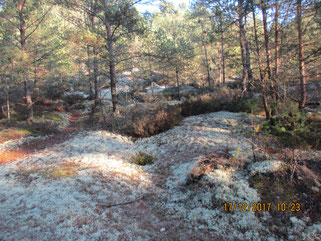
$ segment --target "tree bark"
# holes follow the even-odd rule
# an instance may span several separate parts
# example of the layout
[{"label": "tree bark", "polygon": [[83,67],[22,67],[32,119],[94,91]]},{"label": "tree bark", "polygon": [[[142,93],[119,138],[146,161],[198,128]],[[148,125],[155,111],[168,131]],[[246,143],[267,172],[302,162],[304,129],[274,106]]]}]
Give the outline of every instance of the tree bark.
[{"label": "tree bark", "polygon": [[[89,91],[89,99],[92,100],[94,99],[93,79],[91,68],[91,57],[90,46],[88,43],[86,47],[87,51],[87,67],[88,73]],[[90,19],[92,19],[91,14],[86,11],[84,11],[84,15],[85,25],[86,28],[90,28],[91,27],[87,20],[91,20],[91,23],[91,25],[94,20],[92,20]],[[92,12],[93,3],[91,0],[91,4],[90,8]]]},{"label": "tree bark", "polygon": [[266,117],[266,121],[270,119],[270,113],[268,109],[267,95],[266,92],[266,81],[264,77],[262,66],[262,62],[259,47],[258,36],[256,22],[256,18],[254,5],[253,0],[251,0],[252,13],[253,19],[253,24],[255,39],[256,49],[258,64],[259,70],[260,80],[262,87],[262,100]]},{"label": "tree bark", "polygon": [[111,27],[108,21],[107,22],[108,16],[105,16],[106,22],[105,24],[107,32],[107,42],[109,54],[109,69],[110,73],[111,89],[112,101],[113,107],[113,111],[114,113],[118,113],[118,100],[116,86],[117,81],[116,78],[116,61],[114,51],[114,45]]},{"label": "tree bark", "polygon": [[204,28],[203,23],[204,22],[200,21],[202,30],[202,36],[203,40],[202,41],[203,45],[205,58],[207,71],[208,88],[211,88],[211,84],[210,67],[208,57],[208,55],[205,41],[204,40],[205,39],[204,32]]},{"label": "tree bark", "polygon": [[[253,75],[251,65],[251,57],[250,48],[250,44],[247,38],[247,34],[245,28],[244,29],[244,40],[245,44],[246,58],[246,65],[247,77],[249,81],[252,81],[253,77]],[[245,21],[244,25],[245,23],[246,25],[246,17],[244,17]]]},{"label": "tree bark", "polygon": [[37,55],[38,54],[37,51],[37,44],[36,37],[34,34],[33,38],[34,44],[34,57],[33,55],[34,61],[33,59],[34,63],[34,88],[36,88],[38,81],[38,76]]},{"label": "tree bark", "polygon": [[220,26],[221,42],[221,47],[222,63],[222,67],[223,81],[223,85],[225,85],[226,81],[225,62],[225,57],[224,42],[224,38],[223,25],[222,12],[220,15]]},{"label": "tree bark", "polygon": [[279,51],[280,47],[279,42],[279,27],[278,23],[279,11],[279,5],[278,0],[275,0],[275,20],[274,18],[275,26],[275,78],[278,79],[279,71]]},{"label": "tree bark", "polygon": [[[26,30],[24,17],[23,10],[26,3],[26,0],[20,0],[18,3],[19,18],[20,24],[19,23],[20,41],[23,56],[22,57],[22,63],[24,66],[24,57],[26,53]],[[27,120],[32,121],[33,119],[33,105],[31,95],[29,79],[28,74],[26,67],[23,67],[24,82],[25,94],[26,107],[28,112]]]},{"label": "tree bark", "polygon": [[239,31],[239,38],[241,54],[242,66],[242,78],[243,92],[246,92],[247,90],[247,84],[248,80],[247,77],[246,62],[245,43],[245,34],[243,18],[244,17],[243,0],[238,0],[238,13]]},{"label": "tree bark", "polygon": [[269,33],[267,25],[267,9],[266,4],[268,0],[261,0],[262,10],[263,25],[264,33],[264,38],[266,57],[267,68],[268,78],[268,89],[272,98],[272,100],[270,104],[271,109],[270,116],[270,121],[271,125],[275,125],[275,122],[274,117],[276,113],[277,102],[278,100],[278,95],[276,86],[272,77],[271,60],[270,48],[269,41]]},{"label": "tree bark", "polygon": [[6,115],[8,120],[10,121],[10,109],[9,94],[9,89],[7,79],[5,76],[5,94],[6,110]]},{"label": "tree bark", "polygon": [[269,34],[267,24],[267,13],[266,4],[266,0],[261,0],[262,8],[263,25],[264,33],[264,37],[265,49],[266,55],[267,71],[269,80],[271,80],[272,76],[271,72],[270,55],[269,38]]},{"label": "tree bark", "polygon": [[298,51],[299,71],[300,91],[300,95],[299,108],[301,111],[304,107],[305,109],[306,99],[306,81],[305,70],[304,51],[303,35],[302,26],[302,0],[297,0],[297,21],[298,41]]},{"label": "tree bark", "polygon": [[100,103],[100,94],[99,96],[100,86],[98,76],[98,66],[97,53],[95,45],[93,48],[93,52],[94,58],[93,57],[94,76],[94,81],[95,97],[95,104],[97,107]]},{"label": "tree bark", "polygon": [[94,99],[93,81],[92,77],[91,68],[91,63],[90,59],[91,57],[90,52],[90,48],[88,44],[87,46],[87,65],[88,73],[89,89],[89,98],[90,100]]},{"label": "tree bark", "polygon": [[180,100],[180,90],[179,75],[179,71],[177,67],[176,68],[176,75],[177,89],[178,97]]},{"label": "tree bark", "polygon": [[[90,92],[92,96],[92,86],[94,83],[94,104],[95,108],[101,103],[100,94],[100,85],[98,77],[98,69],[97,50],[97,46],[95,45],[96,43],[92,46],[93,60],[93,76],[90,76]],[[94,13],[96,12],[96,8],[94,4],[93,0],[90,1],[90,5],[91,13],[89,14],[90,16],[90,22],[92,30],[95,31],[96,26],[95,25],[95,18]]]}]

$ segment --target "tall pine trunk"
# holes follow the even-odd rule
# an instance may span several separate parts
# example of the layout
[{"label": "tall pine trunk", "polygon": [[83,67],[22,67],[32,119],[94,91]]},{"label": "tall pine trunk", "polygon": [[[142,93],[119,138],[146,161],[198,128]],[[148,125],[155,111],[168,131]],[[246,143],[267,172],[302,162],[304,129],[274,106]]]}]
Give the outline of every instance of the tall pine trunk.
[{"label": "tall pine trunk", "polygon": [[[116,86],[117,81],[116,78],[116,62],[114,50],[114,45],[111,27],[109,23],[109,22],[106,21],[105,26],[106,26],[107,34],[107,42],[109,54],[109,67],[111,86],[111,93],[112,97],[113,111],[114,113],[118,113],[118,100]],[[106,16],[105,19],[108,19],[108,16]]]},{"label": "tall pine trunk", "polygon": [[275,125],[275,121],[274,116],[275,118],[277,104],[278,98],[277,99],[278,94],[277,93],[275,84],[272,78],[271,59],[270,49],[269,38],[269,33],[267,23],[267,11],[266,0],[261,0],[262,10],[263,25],[264,35],[264,39],[266,58],[266,68],[268,75],[268,84],[267,86],[271,96],[272,96],[272,100],[270,104],[271,109],[270,116],[270,121],[271,125]]},{"label": "tall pine trunk", "polygon": [[224,38],[223,25],[222,12],[220,15],[220,31],[221,37],[220,35],[221,39],[221,49],[222,63],[222,67],[223,81],[222,81],[224,86],[226,82],[226,76],[225,67],[226,69],[225,61],[225,57],[224,42]]},{"label": "tall pine trunk", "polygon": [[[23,11],[26,1],[20,0],[18,3],[19,17],[20,25],[19,23],[20,41],[22,52],[22,64],[24,65],[24,60],[26,53],[26,29]],[[33,119],[33,106],[30,88],[29,78],[28,74],[28,70],[24,66],[23,68],[24,87],[25,91],[25,101],[28,114],[27,119],[27,120],[32,121]]]},{"label": "tall pine trunk", "polygon": [[279,27],[278,23],[279,11],[279,5],[278,0],[275,0],[275,20],[274,18],[275,25],[275,78],[278,79],[279,73],[279,63],[280,65],[279,52],[280,48],[279,41]]},{"label": "tall pine trunk", "polygon": [[255,9],[254,5],[253,0],[251,0],[252,13],[253,19],[253,24],[255,40],[256,50],[257,57],[259,70],[260,80],[262,88],[262,100],[266,117],[266,121],[270,119],[270,113],[268,107],[267,97],[266,88],[266,80],[264,77],[262,66],[262,62],[259,47],[258,37],[256,21]]},{"label": "tall pine trunk", "polygon": [[299,109],[301,110],[305,107],[306,101],[306,81],[305,70],[304,51],[303,35],[302,26],[302,0],[297,0],[297,21],[298,41],[298,51],[299,71],[300,91]]},{"label": "tall pine trunk", "polygon": [[[91,56],[90,46],[88,43],[86,47],[87,53],[87,67],[88,73],[89,91],[89,99],[92,100],[94,99],[93,79],[92,73]],[[85,28],[88,28],[93,27],[92,25],[94,21],[93,17],[88,12],[84,11]],[[91,10],[92,12],[93,3],[92,1],[91,4]],[[87,23],[89,19],[91,23]]]},{"label": "tall pine trunk", "polygon": [[179,75],[179,71],[177,67],[176,68],[176,75],[177,89],[178,98],[180,99],[180,90]]},{"label": "tall pine trunk", "polygon": [[8,120],[10,121],[10,109],[9,94],[9,90],[7,78],[5,76],[5,94],[6,110],[6,115]]},{"label": "tall pine trunk", "polygon": [[89,98],[90,100],[94,99],[94,98],[93,81],[91,69],[91,60],[90,47],[91,46],[87,45],[87,65],[88,73],[89,89]]},{"label": "tall pine trunk", "polygon": [[238,13],[239,31],[239,38],[241,54],[242,68],[242,78],[243,92],[246,92],[247,90],[247,86],[248,80],[247,76],[246,63],[246,59],[245,40],[245,33],[243,17],[244,17],[243,0],[238,0]]},{"label": "tall pine trunk", "polygon": [[[247,38],[247,34],[245,28],[244,29],[244,35],[245,49],[246,55],[245,53],[246,61],[246,65],[247,77],[249,81],[252,81],[253,77],[253,75],[251,65],[251,57],[250,48],[250,44]],[[245,21],[245,25],[246,23],[246,17],[244,17]]]},{"label": "tall pine trunk", "polygon": [[94,87],[95,91],[94,93],[95,100],[95,104],[97,107],[100,103],[100,94],[99,96],[100,86],[98,76],[98,68],[97,51],[95,46],[93,47],[93,51],[94,59],[93,57],[94,76]]},{"label": "tall pine trunk", "polygon": [[210,67],[208,57],[207,49],[205,41],[204,30],[203,22],[201,21],[200,20],[202,31],[203,42],[202,40],[204,50],[205,60],[207,72],[207,74],[208,88],[211,88],[211,82]]},{"label": "tall pine trunk", "polygon": [[267,13],[266,2],[265,0],[261,0],[262,8],[263,27],[264,33],[264,40],[266,56],[267,71],[269,80],[270,81],[272,77],[271,67],[270,60],[270,53],[269,38],[269,34],[267,24]]}]

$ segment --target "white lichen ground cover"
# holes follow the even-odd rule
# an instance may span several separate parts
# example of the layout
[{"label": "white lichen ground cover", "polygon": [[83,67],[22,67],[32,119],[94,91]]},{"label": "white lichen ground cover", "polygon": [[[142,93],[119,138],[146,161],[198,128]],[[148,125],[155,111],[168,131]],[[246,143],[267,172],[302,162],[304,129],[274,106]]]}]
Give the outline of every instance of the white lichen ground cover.
[{"label": "white lichen ground cover", "polygon": [[[281,163],[266,161],[254,164],[251,159],[251,146],[243,136],[237,132],[240,128],[238,124],[243,119],[241,114],[225,112],[218,112],[186,118],[181,125],[158,135],[133,142],[128,138],[105,131],[96,131],[82,132],[66,142],[44,150],[30,157],[0,167],[0,239],[9,240],[212,240],[219,238],[225,240],[279,240],[270,230],[268,223],[270,215],[266,212],[259,216],[252,212],[224,212],[223,202],[251,203],[261,201],[258,192],[249,186],[248,180],[252,173],[273,171],[281,167]],[[227,147],[233,149],[240,160],[247,163],[246,168],[218,168],[204,176],[202,180],[212,185],[197,188],[190,188],[185,184],[192,168],[198,165],[197,159],[209,152],[219,151]],[[321,235],[321,224],[307,226],[304,221],[292,218],[288,227],[289,239],[298,240],[312,240]],[[156,159],[153,165],[141,167],[129,162],[129,157],[139,151],[143,151],[152,154]],[[137,199],[141,199],[126,205],[107,207],[103,205],[122,203]],[[299,226],[301,232],[296,232]]]}]

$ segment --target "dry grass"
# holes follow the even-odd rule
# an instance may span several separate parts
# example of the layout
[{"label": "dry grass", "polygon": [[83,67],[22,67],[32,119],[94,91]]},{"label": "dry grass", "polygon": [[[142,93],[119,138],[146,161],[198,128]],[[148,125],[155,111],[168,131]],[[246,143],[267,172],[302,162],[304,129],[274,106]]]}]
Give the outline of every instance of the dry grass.
[{"label": "dry grass", "polygon": [[203,157],[198,160],[198,165],[192,168],[187,180],[187,185],[195,183],[199,181],[203,176],[208,174],[216,169],[220,168],[226,171],[232,168],[236,169],[242,166],[243,164],[239,159],[233,158],[229,155],[212,152],[214,153],[209,153],[207,156]]},{"label": "dry grass", "polygon": [[75,167],[69,166],[61,166],[55,169],[50,172],[49,177],[54,178],[62,178],[73,177],[77,177],[77,172],[76,174],[77,169]]},{"label": "dry grass", "polygon": [[14,161],[23,157],[25,153],[22,152],[17,150],[6,150],[0,153],[0,165],[2,165],[13,162]]},{"label": "dry grass", "polygon": [[8,128],[9,129],[2,130],[0,133],[0,143],[3,143],[9,140],[13,140],[22,138],[23,137],[29,136],[31,134],[30,131],[24,129]]},{"label": "dry grass", "polygon": [[99,123],[103,128],[108,130],[114,132],[129,136],[136,138],[140,138],[152,136],[168,130],[181,123],[182,118],[179,107],[170,106],[162,105],[138,105],[132,108],[128,108],[121,110],[119,115],[108,114],[104,119],[98,119],[96,114],[95,119],[88,123],[91,127],[93,122]]}]

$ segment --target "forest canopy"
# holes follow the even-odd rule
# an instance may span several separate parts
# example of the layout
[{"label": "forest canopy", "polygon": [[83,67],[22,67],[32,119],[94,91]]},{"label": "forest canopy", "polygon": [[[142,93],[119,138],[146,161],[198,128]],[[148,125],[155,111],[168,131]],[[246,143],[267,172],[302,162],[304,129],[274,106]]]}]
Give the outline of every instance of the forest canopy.
[{"label": "forest canopy", "polygon": [[269,1],[265,0],[255,1],[247,0],[229,1],[207,0],[194,0],[188,5],[180,4],[178,8],[172,2],[164,0],[160,1],[157,10],[141,12],[137,10],[154,2],[123,0],[102,1],[98,0],[66,0],[62,1],[48,0],[37,1],[29,0],[1,1],[0,18],[1,83],[3,91],[2,96],[2,114],[10,117],[10,90],[19,90],[13,98],[13,104],[17,101],[24,102],[28,121],[33,119],[33,107],[38,97],[47,94],[54,85],[63,92],[75,84],[83,87],[89,94],[89,98],[95,100],[94,109],[100,104],[100,91],[104,88],[110,88],[114,113],[118,110],[117,80],[125,71],[136,68],[146,75],[156,72],[166,74],[178,88],[182,84],[195,84],[208,88],[219,88],[230,82],[239,83],[244,94],[252,90],[262,94],[262,99],[267,120],[273,119],[277,111],[280,98],[288,88],[296,88],[299,92],[292,100],[298,103],[299,109],[304,109],[307,101],[307,87],[320,79],[320,21],[320,3],[316,1]]}]

